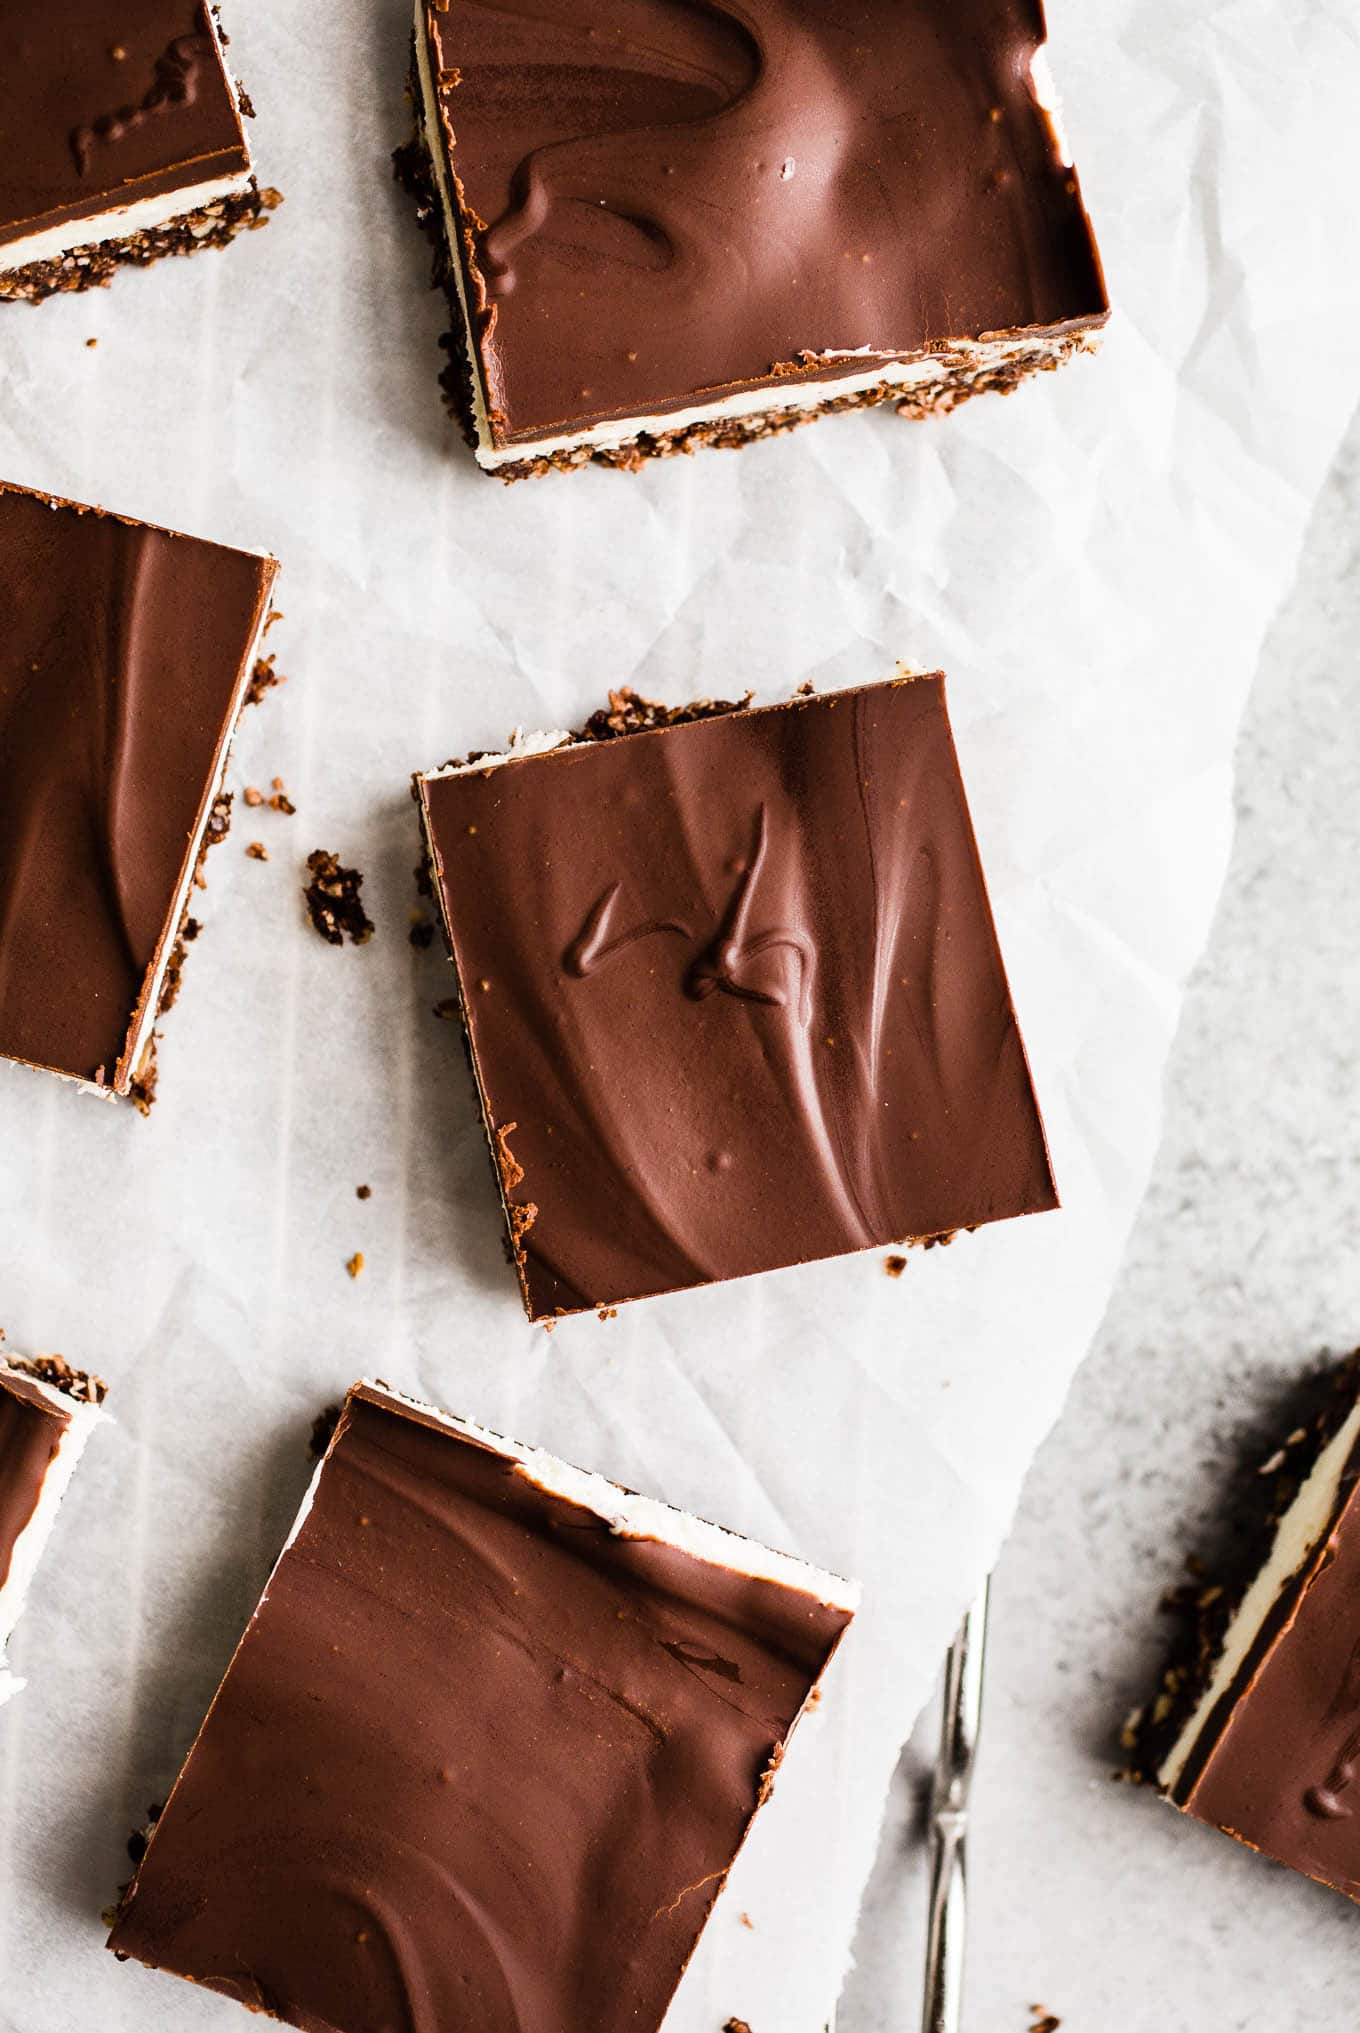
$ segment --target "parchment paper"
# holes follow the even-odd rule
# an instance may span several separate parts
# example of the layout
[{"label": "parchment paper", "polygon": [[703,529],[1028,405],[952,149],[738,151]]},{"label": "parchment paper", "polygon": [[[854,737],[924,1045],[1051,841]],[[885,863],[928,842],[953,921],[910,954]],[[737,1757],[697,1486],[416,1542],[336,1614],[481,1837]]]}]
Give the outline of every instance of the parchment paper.
[{"label": "parchment paper", "polygon": [[[31,1686],[0,1718],[0,2024],[7,2033],[138,2033],[241,2025],[239,2008],[105,1956],[97,1914],[126,1873],[124,1834],[166,1790],[302,1492],[311,1417],[364,1370],[864,1580],[868,1600],[833,1696],[810,1720],[688,1981],[673,2033],[712,2033],[737,2012],[759,2033],[817,2033],[833,2010],[890,1771],[960,1612],[999,1547],[1023,1473],[1099,1320],[1156,1145],[1161,1075],[1186,974],[1204,939],[1228,847],[1233,736],[1265,625],[1291,578],[1304,521],[1360,385],[1360,43],[1348,0],[1089,0],[1055,5],[1053,62],[1120,314],[1100,358],[931,426],[863,414],[749,451],[503,488],[479,475],[442,418],[434,384],[442,306],[425,288],[428,258],[385,160],[404,133],[405,0],[232,0],[232,55],[256,103],[258,165],[288,196],[271,226],[226,253],[122,278],[108,293],[0,315],[0,473],[281,556],[280,690],[243,726],[235,784],[284,777],[298,816],[244,811],[210,863],[204,925],[162,1047],[162,1098],[149,1122],[21,1070],[0,1071],[0,1317],[15,1348],[59,1349],[112,1379],[115,1422],[91,1443],[15,1652]],[[963,766],[1066,1207],[917,1257],[895,1283],[876,1255],[571,1321],[550,1337],[522,1322],[455,1027],[430,1013],[453,986],[440,954],[407,943],[417,843],[407,773],[526,725],[571,723],[624,680],[660,696],[863,682],[902,659],[947,668]],[[361,866],[379,934],[364,950],[331,951],[302,923],[301,863],[319,845]]]}]

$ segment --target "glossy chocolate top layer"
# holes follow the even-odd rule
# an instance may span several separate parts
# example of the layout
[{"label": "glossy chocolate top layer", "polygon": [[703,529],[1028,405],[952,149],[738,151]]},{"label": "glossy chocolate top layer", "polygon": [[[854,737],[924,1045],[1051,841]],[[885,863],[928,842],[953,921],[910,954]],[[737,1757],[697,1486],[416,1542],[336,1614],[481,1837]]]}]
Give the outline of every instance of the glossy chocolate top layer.
[{"label": "glossy chocolate top layer", "polygon": [[8,1578],[14,1549],[37,1508],[45,1479],[70,1423],[70,1416],[54,1407],[49,1397],[30,1379],[0,1367],[0,1589]]},{"label": "glossy chocolate top layer", "polygon": [[653,2033],[761,1796],[765,1776],[849,1616],[793,1589],[711,1564],[657,1541],[618,1536],[596,1512],[548,1493],[511,1459],[362,1388],[350,1397],[300,1530],[276,1569],[160,1820],[109,1942],[116,1951],[183,1975],[316,2033]]},{"label": "glossy chocolate top layer", "polygon": [[706,392],[751,385],[838,351],[890,357],[985,334],[1098,322],[1108,311],[1098,259],[1076,182],[1030,83],[1029,62],[1045,36],[1039,0],[578,0],[453,0],[426,8],[431,70],[473,240],[471,282],[493,429],[499,442],[606,418],[660,414]]},{"label": "glossy chocolate top layer", "polygon": [[997,943],[947,718],[943,680],[937,676],[818,696],[423,782],[428,828],[490,1134],[498,1149],[529,1311],[545,1316],[945,1231],[1056,1205],[1046,1146]]},{"label": "glossy chocolate top layer", "polygon": [[250,164],[240,120],[204,0],[6,0],[0,11],[0,257],[7,242],[119,207],[246,171]]},{"label": "glossy chocolate top layer", "polygon": [[1192,1815],[1236,1835],[1273,1858],[1360,1900],[1360,1486],[1356,1485],[1360,1462],[1352,1459],[1344,1479],[1344,1496],[1304,1566],[1283,1591],[1255,1647],[1194,1753],[1174,1797]]},{"label": "glossy chocolate top layer", "polygon": [[130,1079],[129,1041],[163,943],[174,934],[169,922],[248,676],[247,666],[278,567],[266,559],[0,486],[0,1054],[125,1091]]}]

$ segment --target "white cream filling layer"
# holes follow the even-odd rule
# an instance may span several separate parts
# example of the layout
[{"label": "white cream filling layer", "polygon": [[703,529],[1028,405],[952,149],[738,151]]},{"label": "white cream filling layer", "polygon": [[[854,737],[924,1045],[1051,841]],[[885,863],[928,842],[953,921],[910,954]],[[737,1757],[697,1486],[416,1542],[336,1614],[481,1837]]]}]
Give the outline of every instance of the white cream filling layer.
[{"label": "white cream filling layer", "polygon": [[[841,373],[799,382],[785,390],[774,384],[722,395],[674,412],[603,421],[589,427],[497,447],[493,441],[479,355],[475,344],[461,259],[462,232],[443,146],[443,126],[430,61],[426,25],[426,0],[415,0],[416,64],[426,144],[456,285],[472,389],[477,461],[486,471],[563,451],[619,446],[639,436],[660,436],[712,421],[815,409],[830,397],[858,393],[886,384],[907,391],[953,379],[960,355],[967,370],[994,367],[1021,354],[1042,351],[1056,358],[1068,338],[1035,334],[987,340],[950,340],[950,358],[933,355],[902,358],[870,352],[823,351],[818,357],[842,362],[862,357],[874,363],[858,373]],[[1032,73],[1036,98],[1059,133],[1050,87],[1040,51]]]},{"label": "white cream filling layer", "polygon": [[572,734],[564,730],[546,730],[527,733],[515,728],[505,751],[484,753],[474,761],[449,764],[437,770],[421,773],[419,781],[423,783],[466,774],[477,774],[519,760],[552,752],[564,746],[579,745]]},{"label": "white cream filling layer", "polygon": [[222,179],[201,183],[44,229],[18,241],[0,245],[0,274],[58,258],[75,249],[105,243],[163,227],[213,202],[249,189],[252,179],[249,169]]},{"label": "white cream filling layer", "polygon": [[[483,753],[474,761],[448,764],[436,770],[419,773],[417,781],[422,784],[468,774],[477,774],[533,756],[551,753],[565,747],[585,747],[595,745],[590,740],[560,729],[539,730],[527,733],[518,728],[512,731],[505,751]],[[746,713],[762,712],[776,707],[796,704],[810,696],[822,697],[826,694],[805,695],[796,692],[789,696],[761,703],[753,699],[748,706],[735,705],[731,710]],[[894,668],[893,678],[877,681],[887,683],[932,675],[930,667],[899,659]],[[664,727],[637,732],[665,732]]]},{"label": "white cream filling layer", "polygon": [[1341,1476],[1360,1437],[1360,1402],[1321,1454],[1278,1526],[1269,1557],[1249,1587],[1225,1635],[1223,1647],[1210,1678],[1194,1710],[1157,1773],[1160,1785],[1173,1794],[1198,1739],[1219,1700],[1225,1695],[1246,1660],[1282,1590],[1293,1580],[1330,1528],[1336,1507]]},{"label": "white cream filling layer", "polygon": [[[653,1541],[668,1545],[708,1564],[809,1595],[821,1603],[853,1613],[859,1605],[858,1585],[653,1499],[630,1493],[600,1474],[579,1469],[544,1451],[509,1440],[469,1420],[441,1410],[373,1379],[364,1379],[360,1388],[398,1412],[412,1411],[465,1439],[469,1439],[512,1462],[534,1486],[597,1516],[615,1536]],[[287,1543],[291,1544],[309,1511],[315,1488],[315,1477]]]},{"label": "white cream filling layer", "polygon": [[[604,422],[581,430],[498,448],[478,448],[476,456],[486,470],[566,450],[617,446],[639,436],[664,436],[702,423],[782,412],[804,412],[816,409],[828,399],[886,385],[905,392],[954,379],[960,354],[968,370],[994,367],[1019,354],[1041,351],[1057,357],[1066,340],[1033,336],[1015,340],[951,341],[951,359],[934,356],[903,360],[874,355],[877,364],[865,371],[798,382],[796,391],[782,392],[778,385],[737,392],[675,412]],[[853,354],[827,352],[826,359],[853,359]]]},{"label": "white cream filling layer", "polygon": [[58,1443],[58,1450],[46,1473],[35,1510],[14,1545],[7,1574],[0,1588],[0,1705],[25,1684],[9,1671],[5,1658],[5,1648],[25,1608],[31,1585],[62,1500],[92,1430],[106,1416],[99,1407],[73,1399],[25,1372],[0,1361],[0,1378],[8,1373],[18,1377],[70,1420]]}]

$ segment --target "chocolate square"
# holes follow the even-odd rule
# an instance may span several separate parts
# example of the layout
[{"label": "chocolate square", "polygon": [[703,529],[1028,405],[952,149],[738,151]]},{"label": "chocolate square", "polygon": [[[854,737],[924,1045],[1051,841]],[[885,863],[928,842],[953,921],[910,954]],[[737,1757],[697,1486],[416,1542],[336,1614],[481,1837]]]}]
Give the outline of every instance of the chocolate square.
[{"label": "chocolate square", "polygon": [[853,1613],[850,1585],[369,1384],[352,1391],[322,1468],[154,1831],[109,1940],[114,1952],[175,1973],[299,2027],[357,2033],[418,2026],[470,2033],[655,2033],[796,1720]]},{"label": "chocolate square", "polygon": [[764,0],[744,11],[650,0],[535,0],[509,8],[488,0],[416,0],[417,101],[430,209],[446,244],[452,308],[468,335],[473,427],[484,465],[538,453],[573,464],[594,446],[662,450],[677,429],[731,443],[787,424],[796,401],[902,400],[911,409],[942,407],[1066,357],[1071,335],[1100,327],[1109,309],[1091,229],[1051,105],[1040,0]]},{"label": "chocolate square", "polygon": [[58,1072],[108,1093],[129,1093],[155,1008],[266,617],[277,562],[0,483],[0,924],[0,1056]]},{"label": "chocolate square", "polygon": [[[186,252],[229,238],[239,223],[258,217],[263,201],[250,176],[250,160],[235,90],[226,70],[216,21],[205,0],[95,0],[4,0],[0,22],[0,297],[40,297],[104,280],[119,260],[149,261],[161,253]],[[171,223],[192,215],[197,231],[174,233]]]},{"label": "chocolate square", "polygon": [[459,983],[471,1055],[528,1313],[537,1319],[906,1240],[922,1240],[1057,1204],[1046,1144],[1003,967],[937,674],[746,710],[423,777],[419,786],[435,879]]}]

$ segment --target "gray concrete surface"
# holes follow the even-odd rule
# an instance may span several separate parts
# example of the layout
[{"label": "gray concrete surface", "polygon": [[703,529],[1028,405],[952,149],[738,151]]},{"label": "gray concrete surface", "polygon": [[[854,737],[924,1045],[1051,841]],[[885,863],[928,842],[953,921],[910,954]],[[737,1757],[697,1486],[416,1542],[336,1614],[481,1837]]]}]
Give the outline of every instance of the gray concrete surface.
[{"label": "gray concrete surface", "polygon": [[[1312,526],[1297,587],[1276,621],[1255,684],[1239,753],[1237,844],[1209,949],[1192,983],[1169,1074],[1165,1134],[1153,1181],[1101,1335],[1029,1480],[1016,1528],[996,1572],[984,1737],[976,1781],[965,2033],[1027,2033],[1039,2005],[1060,2019],[1063,2033],[1353,2033],[1360,2024],[1360,1910],[1173,1813],[1148,1794],[1110,1784],[1118,1720],[1150,1685],[1166,1635],[1156,1604],[1188,1551],[1207,1539],[1234,1456],[1284,1382],[1320,1353],[1360,1343],[1360,416],[1356,418]],[[919,1812],[934,1730],[925,1724],[904,1758],[837,2033],[916,2033],[925,1900]]]}]

